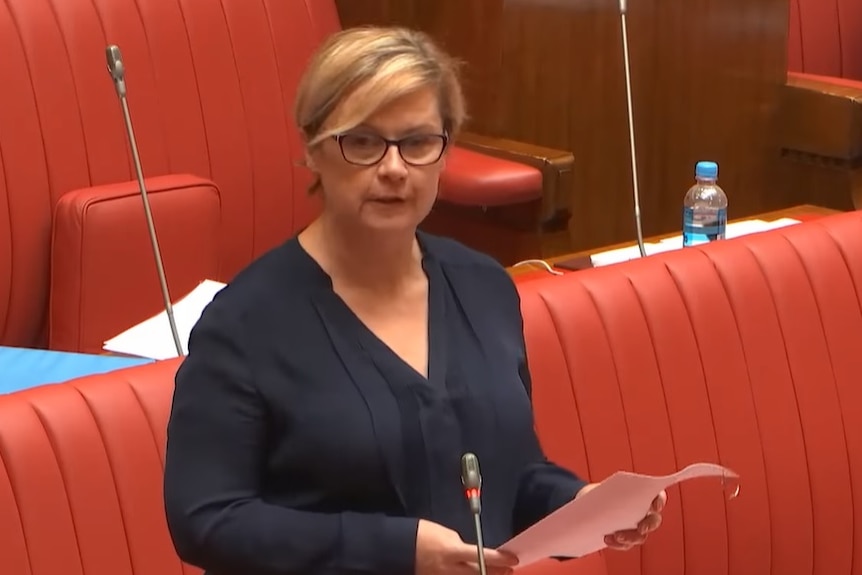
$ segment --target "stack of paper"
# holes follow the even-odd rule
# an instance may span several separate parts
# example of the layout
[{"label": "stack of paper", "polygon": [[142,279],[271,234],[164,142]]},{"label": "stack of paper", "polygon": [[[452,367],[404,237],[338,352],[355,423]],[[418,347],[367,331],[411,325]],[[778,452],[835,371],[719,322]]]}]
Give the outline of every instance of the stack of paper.
[{"label": "stack of paper", "polygon": [[[178,357],[166,311],[162,312],[136,325],[105,342],[103,349],[116,353],[159,360]],[[226,284],[206,279],[190,293],[172,305],[174,318],[184,354],[188,352],[188,340],[192,329],[199,319],[204,309]]]},{"label": "stack of paper", "polygon": [[[761,232],[799,223],[799,220],[788,218],[782,218],[774,221],[766,221],[758,219],[745,220],[728,224],[726,230],[726,238],[730,239],[753,233]],[[640,252],[637,245],[633,245],[597,253],[590,256],[593,266],[598,267],[639,258]],[[682,234],[659,241],[645,244],[646,256],[682,248]]]},{"label": "stack of paper", "polygon": [[736,497],[739,491],[739,475],[727,468],[713,463],[695,463],[676,473],[664,476],[651,476],[625,472],[617,472],[590,491],[572,501],[502,545],[499,549],[517,556],[519,560],[518,569],[550,557],[582,557],[605,548],[604,537],[617,531],[635,528],[648,511],[653,500],[660,492],[680,482],[700,478],[720,478],[724,488],[730,488],[729,495],[731,499]]},{"label": "stack of paper", "polygon": [[[742,236],[766,231],[800,223],[799,220],[788,218],[782,218],[774,221],[766,221],[758,219],[745,220],[728,224],[726,230],[726,239],[731,239]],[[678,235],[673,237],[664,239],[660,243],[669,245],[674,248],[682,248],[682,235]]]},{"label": "stack of paper", "polygon": [[[597,267],[639,258],[641,256],[638,245],[629,246],[605,251],[590,256],[593,266]],[[669,251],[676,248],[672,245],[659,242],[653,243],[644,243],[645,251],[647,256],[665,251]]]}]

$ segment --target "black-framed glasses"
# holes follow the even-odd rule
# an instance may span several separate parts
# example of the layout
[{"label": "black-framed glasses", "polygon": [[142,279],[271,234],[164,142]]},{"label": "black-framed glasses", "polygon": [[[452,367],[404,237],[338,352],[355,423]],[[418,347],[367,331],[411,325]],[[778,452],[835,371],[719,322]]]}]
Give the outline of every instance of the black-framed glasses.
[{"label": "black-framed glasses", "polygon": [[332,136],[338,142],[343,158],[349,163],[362,166],[371,166],[381,161],[385,156],[391,146],[396,146],[400,156],[405,163],[412,166],[426,166],[436,163],[442,156],[448,144],[449,139],[447,134],[416,134],[395,140],[391,140],[376,134],[359,132],[353,133],[349,132]]}]

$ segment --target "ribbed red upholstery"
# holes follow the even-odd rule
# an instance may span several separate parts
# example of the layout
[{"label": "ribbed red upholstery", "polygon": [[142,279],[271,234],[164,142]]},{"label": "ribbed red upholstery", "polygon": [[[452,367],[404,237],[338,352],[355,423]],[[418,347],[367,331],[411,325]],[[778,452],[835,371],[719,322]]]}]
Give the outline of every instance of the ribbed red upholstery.
[{"label": "ribbed red upholstery", "polygon": [[[714,481],[690,482],[671,490],[664,525],[639,552],[598,554],[581,561],[541,564],[528,572],[605,575],[605,560],[610,575],[859,575],[862,571],[862,260],[862,213],[855,211],[765,233],[520,285],[538,431],[549,456],[597,481],[619,469],[664,474],[696,461],[718,461],[742,475],[740,497],[729,502]],[[177,360],[0,396],[0,564],[5,575],[192,575],[174,556],[165,525],[160,489],[166,426]]]},{"label": "ribbed red upholstery", "polygon": [[[188,173],[217,182],[223,206],[222,275],[227,277],[310,219],[315,205],[304,191],[311,177],[293,161],[301,155],[300,140],[290,118],[293,94],[306,58],[325,35],[339,28],[334,3],[297,0],[271,0],[256,2],[223,2],[216,0],[9,0],[0,5],[0,83],[7,87],[0,98],[0,146],[3,175],[0,179],[0,340],[13,344],[30,344],[45,320],[52,210],[59,197],[68,191],[134,179],[119,104],[105,66],[104,47],[111,42],[120,45],[127,70],[128,98],[146,176]],[[8,309],[28,309],[28,315],[6,314]]]},{"label": "ribbed red upholstery", "polygon": [[640,552],[606,554],[610,575],[769,575],[862,574],[862,241],[862,213],[854,212],[738,239],[520,285],[539,433],[551,456],[599,481],[618,469],[664,474],[696,461],[719,461],[742,474],[740,497],[729,502],[714,482],[691,482],[671,491],[663,527]]},{"label": "ribbed red upholstery", "polygon": [[167,420],[170,407],[173,377],[178,363],[174,360],[58,385],[46,386],[0,397],[0,565],[3,575],[193,575],[200,571],[182,565],[175,553],[167,532],[161,488]]},{"label": "ribbed red upholstery", "polygon": [[788,69],[792,72],[801,72],[824,76],[857,80],[862,80],[862,3],[857,0],[790,0],[790,24],[788,46]]},{"label": "ribbed red upholstery", "polygon": [[[60,197],[72,191],[135,180],[120,108],[105,62],[105,45],[118,44],[124,57],[130,108],[146,177],[187,174],[213,181],[220,191],[222,211],[219,279],[227,281],[241,268],[309,222],[317,209],[317,200],[305,193],[312,176],[297,164],[303,154],[300,137],[292,121],[293,96],[308,59],[323,38],[341,28],[334,0],[8,0],[0,3],[0,123],[0,344],[25,346],[45,344],[53,215]],[[473,154],[483,168],[476,178],[469,177],[473,164],[461,161],[455,177],[460,186],[448,195],[465,204],[464,191],[485,191],[478,184],[494,185],[497,193],[472,199],[492,206],[505,199],[541,196],[541,173],[534,168]],[[60,315],[79,315],[83,309],[60,310]]]},{"label": "ribbed red upholstery", "polygon": [[[100,353],[105,341],[133,325],[154,315],[164,308],[150,240],[137,183],[127,182],[71,191],[57,202],[52,238],[49,340],[49,349]],[[148,194],[170,292],[176,297],[190,292],[204,279],[218,277],[218,247],[221,212],[219,191],[212,182],[188,175],[147,178]]]},{"label": "ribbed red upholstery", "polygon": [[[198,575],[201,570],[182,564],[173,551],[164,516],[162,481],[167,419],[169,415],[175,372],[180,360],[173,360],[0,396],[0,572],[4,575]],[[548,559],[524,570],[522,575],[607,575],[602,555],[594,555],[581,561],[560,563]]]}]

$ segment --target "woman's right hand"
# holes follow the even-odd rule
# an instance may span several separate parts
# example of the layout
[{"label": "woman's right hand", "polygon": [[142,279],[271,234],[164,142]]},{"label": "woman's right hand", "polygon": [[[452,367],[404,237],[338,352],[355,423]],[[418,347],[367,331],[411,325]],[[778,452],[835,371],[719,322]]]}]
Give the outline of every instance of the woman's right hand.
[{"label": "woman's right hand", "polygon": [[[474,575],[479,572],[477,550],[476,546],[464,542],[457,532],[436,523],[422,519],[418,525],[416,544],[416,575]],[[487,575],[509,575],[518,561],[515,557],[496,550],[485,548],[484,553]]]}]

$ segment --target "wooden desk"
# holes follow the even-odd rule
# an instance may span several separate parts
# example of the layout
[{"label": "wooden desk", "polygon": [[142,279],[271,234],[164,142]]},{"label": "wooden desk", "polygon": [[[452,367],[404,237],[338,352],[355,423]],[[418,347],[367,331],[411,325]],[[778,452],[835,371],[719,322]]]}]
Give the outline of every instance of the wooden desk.
[{"label": "wooden desk", "polygon": [[[840,212],[836,210],[812,205],[801,205],[794,207],[731,220],[730,223],[748,220],[758,219],[766,221],[773,221],[783,218],[789,218],[803,221],[815,219]],[[564,255],[544,260],[553,267],[556,262],[566,261],[570,259],[581,258],[588,260],[591,255],[614,249],[637,245],[637,241],[631,241]],[[537,276],[548,275],[547,271],[537,264],[530,263],[507,268],[510,275],[521,279],[528,274]],[[675,232],[644,238],[645,244],[680,235],[681,230]],[[567,272],[569,271],[560,269],[558,271]]]}]

